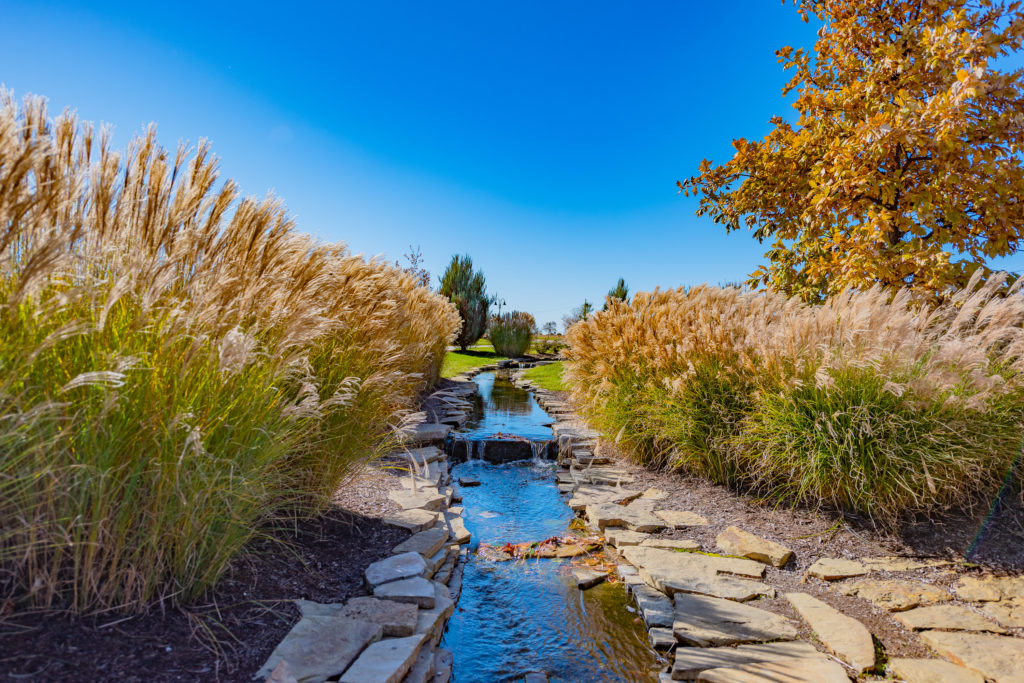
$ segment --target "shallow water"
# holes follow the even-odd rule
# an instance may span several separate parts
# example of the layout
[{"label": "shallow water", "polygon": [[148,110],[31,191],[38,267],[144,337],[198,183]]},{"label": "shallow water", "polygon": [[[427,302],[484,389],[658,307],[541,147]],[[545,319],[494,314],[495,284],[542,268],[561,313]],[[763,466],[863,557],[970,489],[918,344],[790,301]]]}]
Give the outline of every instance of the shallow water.
[{"label": "shallow water", "polygon": [[[465,568],[461,598],[446,631],[442,645],[454,653],[454,680],[458,683],[518,681],[529,671],[544,671],[552,681],[607,682],[656,681],[657,657],[647,644],[646,631],[626,607],[630,605],[622,584],[603,584],[585,591],[577,590],[571,574],[571,560],[545,559],[492,562],[472,554]],[[556,488],[553,462],[531,461],[501,465],[472,461],[454,466],[452,477],[471,477],[482,482],[479,487],[462,487],[465,524],[473,534],[473,549],[480,542],[497,544],[544,540],[554,535],[565,535],[573,514]],[[499,379],[495,387],[492,383],[482,405],[499,405],[506,417],[483,417],[478,424],[508,424],[507,415],[528,416],[537,432],[533,438],[551,438],[551,431],[539,423],[550,421],[529,394]],[[481,391],[494,380],[481,375]]]},{"label": "shallow water", "polygon": [[491,437],[497,434],[513,434],[533,440],[552,439],[552,433],[550,427],[553,421],[543,410],[531,394],[513,385],[506,376],[499,376],[492,372],[486,372],[473,379],[479,385],[479,396],[475,398],[476,408],[472,417],[457,433],[457,438],[476,439]]}]

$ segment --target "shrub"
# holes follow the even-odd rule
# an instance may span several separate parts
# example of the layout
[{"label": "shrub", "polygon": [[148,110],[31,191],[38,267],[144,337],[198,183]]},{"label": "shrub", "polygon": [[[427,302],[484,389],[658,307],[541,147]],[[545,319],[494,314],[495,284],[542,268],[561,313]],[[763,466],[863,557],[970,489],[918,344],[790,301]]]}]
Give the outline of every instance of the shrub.
[{"label": "shrub", "polygon": [[467,254],[462,256],[455,255],[442,276],[439,293],[455,305],[462,322],[456,338],[457,343],[463,352],[481,338],[488,326],[488,309],[493,300],[486,293],[485,279],[481,271],[474,271],[471,257]]},{"label": "shrub", "polygon": [[979,276],[940,306],[915,299],[906,291],[847,292],[815,307],[774,294],[710,287],[639,294],[631,304],[610,300],[609,309],[575,325],[569,332],[567,381],[592,420],[640,461],[681,468],[788,502],[832,506],[891,522],[904,512],[970,505],[992,493],[1009,468],[1019,447],[1024,410],[1021,371],[1024,366],[1024,280],[1009,287],[1004,276],[994,275],[984,284]]},{"label": "shrub", "polygon": [[534,347],[537,352],[545,354],[556,354],[561,352],[567,346],[564,340],[558,336],[544,336],[535,338],[534,343]]},{"label": "shrub", "polygon": [[20,110],[6,93],[0,97],[0,359],[0,598],[33,607],[62,606],[81,611],[115,608],[141,610],[154,600],[187,601],[210,587],[265,520],[278,515],[312,515],[323,508],[351,468],[390,447],[417,393],[437,378],[445,350],[459,323],[454,307],[395,268],[350,255],[342,245],[320,244],[297,232],[277,201],[240,198],[231,181],[216,189],[216,165],[206,147],[172,156],[157,145],[153,131],[133,141],[122,158],[68,114],[49,122],[42,100],[28,99]]},{"label": "shrub", "polygon": [[488,327],[488,336],[496,352],[500,355],[508,357],[516,357],[524,355],[530,347],[535,327],[535,322],[532,315],[518,311],[491,317]]}]

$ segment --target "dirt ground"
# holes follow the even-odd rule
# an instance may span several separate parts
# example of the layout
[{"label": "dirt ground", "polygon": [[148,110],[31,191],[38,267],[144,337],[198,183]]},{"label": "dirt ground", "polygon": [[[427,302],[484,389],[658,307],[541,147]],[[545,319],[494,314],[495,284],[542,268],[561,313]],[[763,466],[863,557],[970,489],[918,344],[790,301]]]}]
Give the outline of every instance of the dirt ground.
[{"label": "dirt ground", "polygon": [[0,681],[118,681],[129,682],[200,681],[249,682],[280,640],[298,620],[299,614],[291,601],[300,598],[323,602],[342,602],[352,596],[365,594],[362,577],[366,567],[408,536],[410,532],[381,523],[381,518],[399,508],[386,497],[387,491],[397,486],[396,477],[386,470],[369,467],[341,490],[333,508],[319,519],[270,530],[271,539],[258,541],[238,559],[207,599],[186,608],[156,607],[141,615],[106,614],[84,617],[46,613],[8,614],[0,620]]}]

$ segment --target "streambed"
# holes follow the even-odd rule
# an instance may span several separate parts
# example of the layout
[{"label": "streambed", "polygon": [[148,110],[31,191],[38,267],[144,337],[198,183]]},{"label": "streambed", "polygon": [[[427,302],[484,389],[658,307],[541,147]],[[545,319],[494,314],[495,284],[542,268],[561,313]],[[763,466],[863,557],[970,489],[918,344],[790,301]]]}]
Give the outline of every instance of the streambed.
[{"label": "streambed", "polygon": [[[529,671],[543,672],[553,681],[656,681],[656,655],[648,645],[646,631],[631,608],[623,585],[606,583],[581,592],[572,577],[572,559],[545,559],[493,562],[473,554],[465,567],[461,598],[445,633],[443,646],[454,653],[454,680],[458,683],[518,681]],[[574,516],[556,487],[554,461],[538,459],[498,465],[472,459],[454,466],[452,478],[466,477],[481,481],[481,486],[462,487],[464,519],[473,536],[473,551],[479,543],[501,544],[534,541],[569,534],[568,527]],[[488,372],[479,376],[481,411],[456,438],[482,439],[498,433],[525,437],[536,441],[551,440],[550,420],[529,393],[516,387],[506,378]]]}]

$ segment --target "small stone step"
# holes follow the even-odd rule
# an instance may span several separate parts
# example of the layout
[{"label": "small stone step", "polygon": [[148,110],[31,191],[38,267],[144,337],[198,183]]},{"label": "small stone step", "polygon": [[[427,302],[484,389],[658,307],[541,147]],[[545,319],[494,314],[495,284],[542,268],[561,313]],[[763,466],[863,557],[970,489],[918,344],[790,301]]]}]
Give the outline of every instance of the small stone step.
[{"label": "small stone step", "polygon": [[984,683],[984,678],[981,674],[942,660],[932,659],[891,658],[887,662],[893,673],[906,683]]},{"label": "small stone step", "polygon": [[680,529],[695,526],[705,526],[709,523],[707,519],[696,513],[688,511],[674,510],[658,510],[654,513],[663,520],[669,526],[676,529]]},{"label": "small stone step", "polygon": [[1009,636],[964,632],[949,632],[932,630],[921,632],[921,638],[926,644],[941,655],[964,667],[978,672],[997,683],[1014,683],[1024,680],[1024,639]]},{"label": "small stone step", "polygon": [[840,584],[839,590],[847,595],[854,595],[867,600],[879,607],[892,611],[904,611],[923,605],[927,605],[951,600],[952,596],[939,588],[917,581],[886,580],[882,581],[868,580]]},{"label": "small stone step", "polygon": [[701,546],[697,541],[686,539],[647,538],[639,544],[640,546],[666,549],[692,551],[695,550],[700,550]]},{"label": "small stone step", "polygon": [[425,530],[433,526],[438,520],[441,515],[437,512],[420,509],[409,509],[383,517],[382,521],[387,524],[407,529],[415,533]]},{"label": "small stone step", "polygon": [[448,683],[451,677],[453,665],[453,653],[449,650],[440,647],[435,653],[435,671],[432,683]]},{"label": "small stone step", "polygon": [[425,639],[422,634],[401,638],[390,638],[371,644],[346,671],[340,678],[340,683],[399,683],[409,670],[419,653]]},{"label": "small stone step", "polygon": [[283,661],[287,662],[291,675],[298,680],[324,680],[338,675],[348,667],[366,646],[380,639],[383,630],[379,624],[338,616],[308,616],[301,619],[277,646],[256,675],[262,681]]},{"label": "small stone step", "polygon": [[429,608],[421,608],[418,614],[416,628],[416,633],[425,635],[430,638],[434,638],[440,635],[446,621],[454,611],[455,602],[448,588],[436,582],[433,582],[434,605]]},{"label": "small stone step", "polygon": [[373,591],[374,597],[391,600],[404,603],[413,604],[419,607],[429,609],[435,606],[435,593],[432,582],[422,577],[416,577],[387,583],[376,586]]},{"label": "small stone step", "polygon": [[861,563],[852,560],[837,558],[819,558],[807,569],[807,575],[829,581],[837,580],[865,575],[869,572]]},{"label": "small stone step", "polygon": [[625,527],[632,531],[652,533],[663,529],[665,525],[663,521],[642,507],[634,507],[634,504],[622,505],[611,503],[600,503],[585,506],[588,524],[603,531],[608,527]]},{"label": "small stone step", "polygon": [[451,426],[434,423],[423,423],[418,425],[413,429],[411,434],[407,439],[406,443],[411,446],[424,445],[443,441],[451,430]]},{"label": "small stone step", "polygon": [[414,635],[417,621],[417,606],[365,596],[350,599],[344,606],[338,615],[371,623],[379,624],[383,630],[383,635],[389,637],[404,637]]},{"label": "small stone step", "polygon": [[572,571],[577,587],[583,590],[595,586],[604,581],[607,576],[605,572],[600,572],[587,568],[579,568]]},{"label": "small stone step", "polygon": [[863,672],[875,666],[875,650],[871,634],[862,623],[841,613],[829,605],[809,595],[802,593],[788,593],[785,597],[828,649],[844,660],[857,672]]},{"label": "small stone step", "polygon": [[737,667],[706,670],[696,678],[699,683],[849,683],[849,679],[841,664],[828,660],[805,659],[797,660],[748,664]]},{"label": "small stone step", "polygon": [[734,647],[699,648],[691,647],[676,647],[672,675],[672,680],[694,680],[701,672],[711,669],[727,667],[734,668],[755,663],[813,659],[829,661],[827,657],[818,651],[809,643],[802,641],[790,641],[755,645],[742,645]]},{"label": "small stone step", "polygon": [[673,632],[670,628],[654,627],[649,630],[649,641],[651,645],[655,650],[664,651],[668,651],[676,647],[677,642]]},{"label": "small stone step", "polygon": [[730,645],[770,641],[793,640],[798,635],[797,625],[790,619],[750,605],[719,598],[681,593],[674,595],[675,618],[673,630],[678,640],[683,643],[703,647]]},{"label": "small stone step", "polygon": [[773,541],[759,537],[735,526],[730,526],[716,537],[716,542],[718,546],[724,553],[744,557],[777,567],[783,567],[793,556],[792,550]]},{"label": "small stone step", "polygon": [[646,533],[633,531],[616,527],[610,527],[605,530],[604,535],[607,541],[613,546],[619,548],[634,545],[638,545],[650,536]]},{"label": "small stone step", "polygon": [[479,486],[482,484],[479,480],[468,477],[459,477],[458,480],[459,485],[465,487],[472,487]]},{"label": "small stone step", "polygon": [[452,539],[459,544],[465,544],[471,542],[471,534],[467,528],[461,515],[457,515],[450,512],[444,512],[444,522]]},{"label": "small stone step", "polygon": [[440,511],[447,501],[446,497],[433,487],[424,487],[416,490],[408,489],[397,489],[388,492],[388,498],[396,503],[404,510],[415,509],[419,508],[432,511]]},{"label": "small stone step", "polygon": [[946,604],[920,607],[906,611],[895,613],[895,619],[911,630],[925,630],[932,629],[958,631],[979,631],[997,633],[1006,633],[1004,629],[994,622],[964,607]]},{"label": "small stone step", "polygon": [[383,559],[373,563],[366,569],[365,574],[366,583],[371,588],[391,582],[421,576],[427,571],[426,562],[422,556],[415,552],[408,552]]},{"label": "small stone step", "polygon": [[396,554],[415,552],[426,558],[435,555],[445,544],[449,537],[447,528],[434,527],[415,534],[393,548],[392,552]]},{"label": "small stone step", "polygon": [[672,599],[643,583],[632,585],[633,597],[648,628],[660,627],[670,629],[674,626],[675,612]]}]

